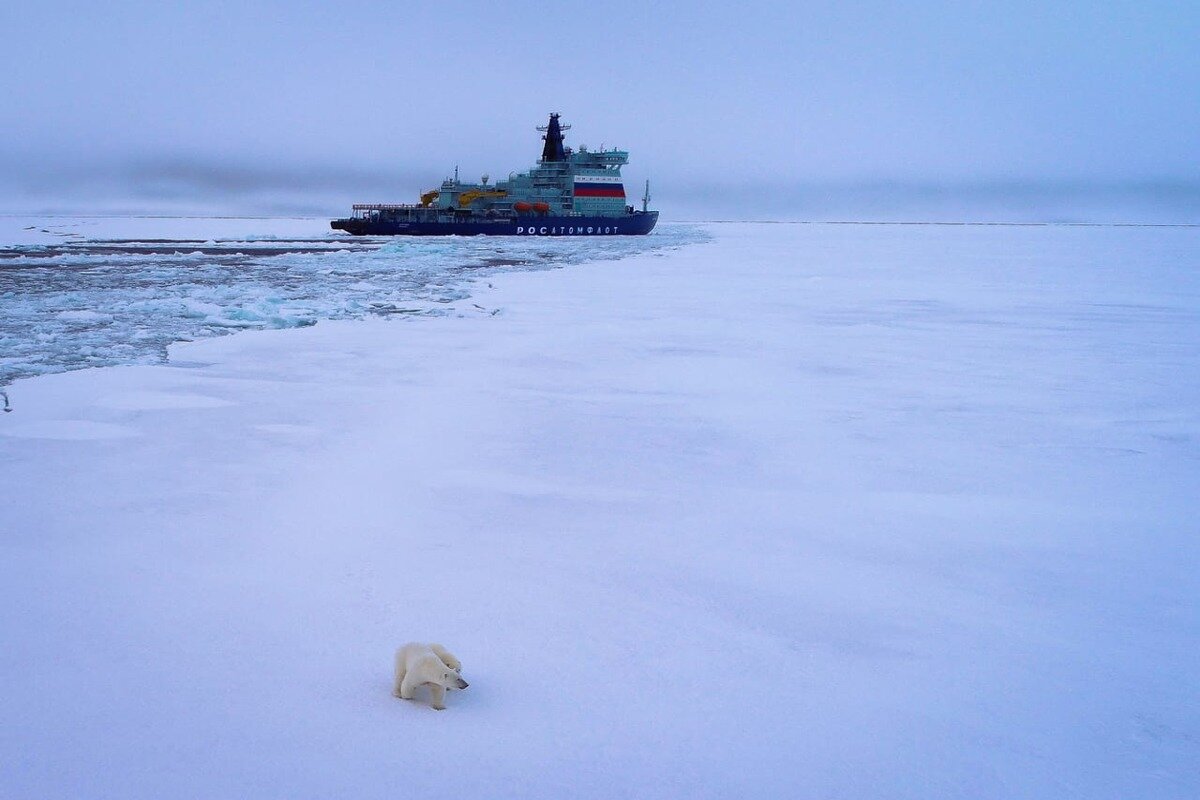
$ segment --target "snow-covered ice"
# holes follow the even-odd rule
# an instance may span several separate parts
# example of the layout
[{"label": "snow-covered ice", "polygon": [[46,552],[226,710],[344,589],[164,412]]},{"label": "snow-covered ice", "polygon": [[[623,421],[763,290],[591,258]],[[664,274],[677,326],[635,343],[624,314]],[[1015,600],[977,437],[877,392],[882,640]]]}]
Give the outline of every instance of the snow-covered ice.
[{"label": "snow-covered ice", "polygon": [[[1200,527],[1200,228],[707,225],[708,241],[556,270],[465,278],[443,316],[322,321],[299,330],[263,330],[173,345],[167,363],[84,370],[18,380],[8,389],[14,412],[0,415],[0,686],[0,797],[586,797],[1191,798],[1200,795]],[[407,640],[441,641],[462,658],[470,689],[451,695],[445,713],[390,697],[391,652]]]}]

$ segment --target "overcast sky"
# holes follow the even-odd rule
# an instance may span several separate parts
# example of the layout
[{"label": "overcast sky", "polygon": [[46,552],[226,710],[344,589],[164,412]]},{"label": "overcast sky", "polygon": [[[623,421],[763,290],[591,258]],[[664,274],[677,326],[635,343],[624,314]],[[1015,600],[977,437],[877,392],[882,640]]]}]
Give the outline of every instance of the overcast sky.
[{"label": "overcast sky", "polygon": [[556,109],[573,125],[567,144],[620,146],[633,152],[629,177],[653,176],[657,186],[738,187],[824,183],[1001,183],[1040,182],[1190,184],[1200,179],[1200,2],[889,2],[587,3],[358,0],[334,3],[278,2],[7,2],[0,5],[0,182],[0,194],[97,196],[120,189],[155,197],[193,190],[231,197],[256,186],[334,191],[340,186],[395,191],[385,199],[403,200],[461,165],[465,178],[529,168],[541,149],[534,126]]}]

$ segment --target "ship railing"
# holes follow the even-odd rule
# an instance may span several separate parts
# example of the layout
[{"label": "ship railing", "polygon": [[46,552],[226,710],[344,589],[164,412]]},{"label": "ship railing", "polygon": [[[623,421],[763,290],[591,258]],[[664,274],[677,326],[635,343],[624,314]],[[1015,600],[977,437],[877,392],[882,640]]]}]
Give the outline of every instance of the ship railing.
[{"label": "ship railing", "polygon": [[628,163],[629,153],[625,151],[610,150],[598,152],[590,151],[587,154],[589,161],[611,165],[623,165]]},{"label": "ship railing", "polygon": [[448,212],[462,210],[448,208],[432,205],[428,206],[417,204],[353,204],[352,211],[356,213],[362,212],[383,211],[403,211],[414,210],[432,212]]},{"label": "ship railing", "polygon": [[354,204],[352,207],[353,211],[376,211],[399,210],[426,208],[435,208],[431,206],[424,206],[417,204]]}]

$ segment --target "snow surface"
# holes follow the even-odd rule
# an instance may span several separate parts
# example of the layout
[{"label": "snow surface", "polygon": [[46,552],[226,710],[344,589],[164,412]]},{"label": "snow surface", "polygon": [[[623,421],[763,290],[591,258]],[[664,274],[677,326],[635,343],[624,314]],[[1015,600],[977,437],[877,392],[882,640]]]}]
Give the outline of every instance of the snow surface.
[{"label": "snow surface", "polygon": [[[82,370],[17,381],[8,389],[14,412],[0,415],[0,686],[0,797],[456,797],[1192,798],[1200,795],[1200,525],[1200,228],[710,225],[711,242],[559,270],[489,276],[441,317],[342,320],[173,345],[168,364]],[[444,713],[389,696],[392,649],[412,639],[441,641],[462,658],[470,689],[450,695]]]}]

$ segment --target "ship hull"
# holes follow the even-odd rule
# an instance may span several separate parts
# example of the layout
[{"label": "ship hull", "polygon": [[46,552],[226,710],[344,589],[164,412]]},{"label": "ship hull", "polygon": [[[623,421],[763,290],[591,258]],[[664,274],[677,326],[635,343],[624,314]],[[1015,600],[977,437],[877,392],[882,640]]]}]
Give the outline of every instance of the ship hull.
[{"label": "ship hull", "polygon": [[617,217],[545,216],[533,216],[499,220],[424,221],[381,218],[376,219],[356,218],[337,219],[330,222],[332,229],[345,231],[354,235],[466,236],[487,235],[518,236],[577,236],[644,235],[650,233],[657,223],[658,211],[647,211]]}]

